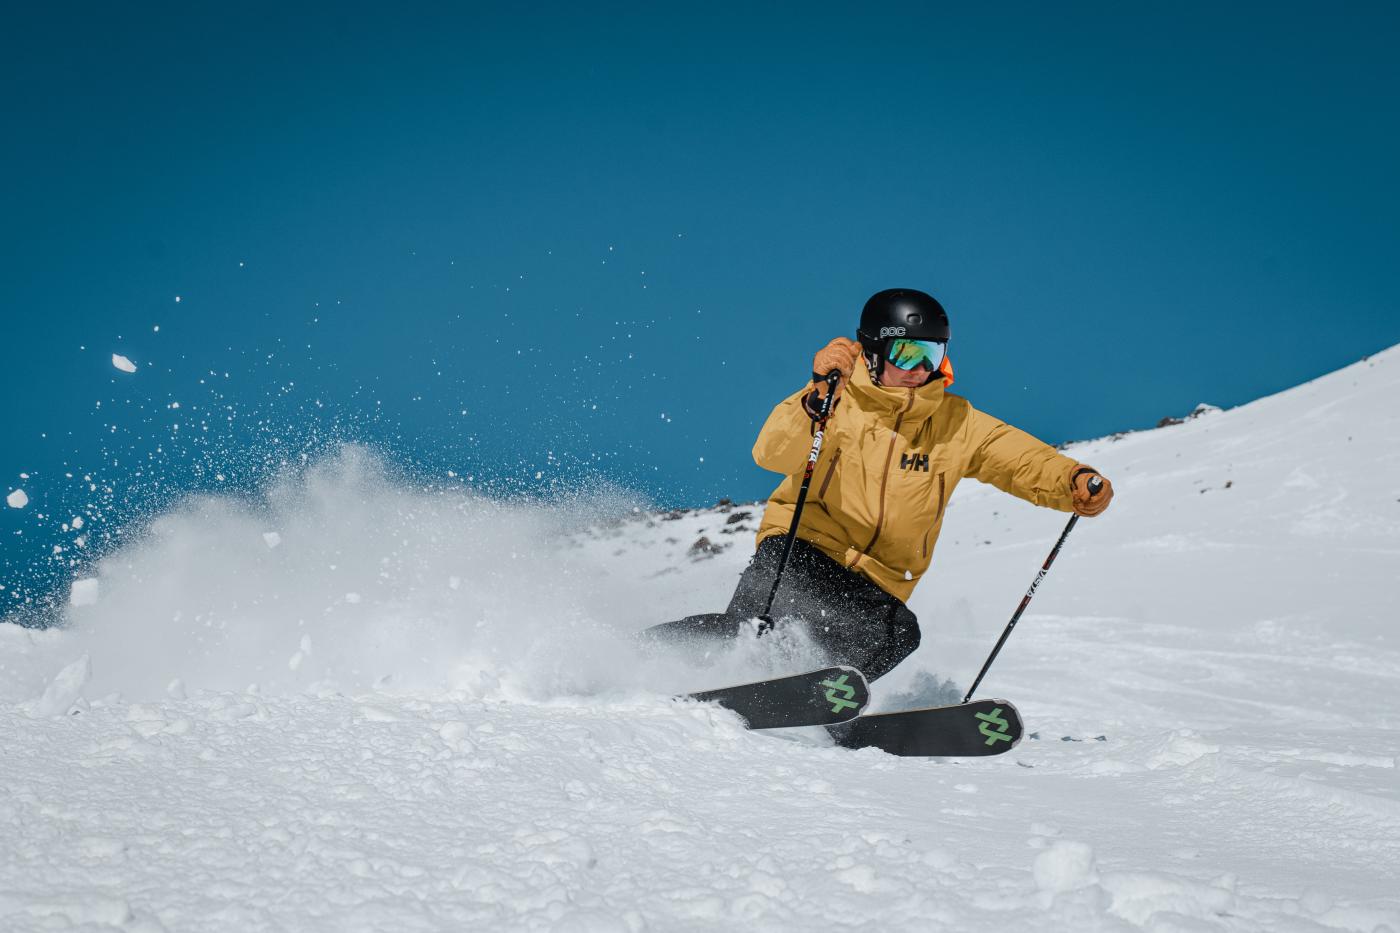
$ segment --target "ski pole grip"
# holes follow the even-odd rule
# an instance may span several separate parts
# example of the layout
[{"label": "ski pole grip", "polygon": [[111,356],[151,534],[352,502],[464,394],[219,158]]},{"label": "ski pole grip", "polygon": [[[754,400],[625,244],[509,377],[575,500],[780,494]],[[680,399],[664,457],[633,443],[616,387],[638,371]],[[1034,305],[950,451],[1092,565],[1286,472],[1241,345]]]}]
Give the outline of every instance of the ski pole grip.
[{"label": "ski pole grip", "polygon": [[1091,497],[1099,493],[1103,487],[1103,480],[1098,476],[1094,476],[1087,482],[1087,491]]},{"label": "ski pole grip", "polygon": [[[820,398],[824,404],[828,399],[833,399],[830,404],[834,406],[834,395],[836,388],[839,384],[841,377],[840,369],[833,369],[824,376],[813,371],[812,378],[813,383],[824,383],[828,391]],[[830,410],[828,407],[825,411],[829,414]],[[818,391],[813,389],[814,393]]]},{"label": "ski pole grip", "polygon": [[824,380],[828,391],[822,399],[820,410],[820,423],[824,426],[835,405],[836,399],[835,393],[841,377],[840,370],[833,369],[826,374]]}]

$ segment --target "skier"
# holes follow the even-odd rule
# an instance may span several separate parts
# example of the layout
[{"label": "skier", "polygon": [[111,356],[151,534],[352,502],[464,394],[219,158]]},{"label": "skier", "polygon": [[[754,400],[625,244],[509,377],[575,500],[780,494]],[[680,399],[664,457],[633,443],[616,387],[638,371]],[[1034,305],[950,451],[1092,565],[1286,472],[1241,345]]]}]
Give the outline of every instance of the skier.
[{"label": "skier", "polygon": [[[813,382],[776,405],[760,432],[752,454],[760,466],[786,476],[770,497],[757,536],[757,547],[725,612],[692,616],[646,630],[647,637],[666,643],[696,643],[735,638],[748,629],[764,634],[768,623],[753,621],[764,612],[794,514],[797,497],[831,370],[840,374],[821,452],[791,553],[769,616],[780,625],[798,623],[833,662],[855,666],[873,682],[917,649],[921,637],[916,617],[905,602],[929,566],[949,499],[961,478],[975,478],[1035,504],[1088,517],[1103,513],[1113,497],[1112,485],[1094,469],[1061,454],[1045,443],[976,409],[963,398],[946,391],[954,379],[947,351],[950,329],[945,309],[930,295],[910,288],[876,292],[864,305],[855,341],[839,336],[815,354]],[[1100,476],[1103,488],[1091,494],[1089,480]]]}]

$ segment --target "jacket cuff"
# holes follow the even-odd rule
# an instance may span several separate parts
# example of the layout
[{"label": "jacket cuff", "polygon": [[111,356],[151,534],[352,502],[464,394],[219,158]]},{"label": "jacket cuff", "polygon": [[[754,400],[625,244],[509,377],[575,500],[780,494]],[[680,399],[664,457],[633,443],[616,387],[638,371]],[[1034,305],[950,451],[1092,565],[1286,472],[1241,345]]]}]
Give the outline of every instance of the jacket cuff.
[{"label": "jacket cuff", "polygon": [[1074,483],[1079,475],[1088,474],[1098,474],[1099,470],[1085,464],[1079,463],[1071,471],[1069,477],[1069,485],[1072,492],[1074,488]]},{"label": "jacket cuff", "polygon": [[[804,411],[813,422],[819,421],[820,417],[818,390],[814,388],[807,394],[802,397],[801,401],[801,405]],[[832,411],[834,413],[835,405],[839,405],[839,398],[833,402]]]}]

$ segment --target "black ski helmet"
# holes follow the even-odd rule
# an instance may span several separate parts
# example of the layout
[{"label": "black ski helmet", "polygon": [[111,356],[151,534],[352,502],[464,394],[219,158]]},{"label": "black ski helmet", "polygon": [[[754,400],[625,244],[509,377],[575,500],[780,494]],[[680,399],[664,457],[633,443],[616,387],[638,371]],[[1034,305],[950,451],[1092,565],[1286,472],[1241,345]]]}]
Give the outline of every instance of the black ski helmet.
[{"label": "black ski helmet", "polygon": [[864,305],[857,334],[872,381],[878,384],[883,361],[887,356],[891,341],[901,338],[945,342],[950,338],[950,328],[946,311],[938,301],[927,293],[913,289],[888,289],[875,293]]}]

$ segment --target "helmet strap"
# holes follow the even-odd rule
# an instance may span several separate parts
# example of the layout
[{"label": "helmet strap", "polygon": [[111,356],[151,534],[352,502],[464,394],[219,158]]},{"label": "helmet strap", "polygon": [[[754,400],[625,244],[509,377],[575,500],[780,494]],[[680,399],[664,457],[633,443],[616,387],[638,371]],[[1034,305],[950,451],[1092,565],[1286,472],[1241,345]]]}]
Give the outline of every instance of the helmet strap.
[{"label": "helmet strap", "polygon": [[867,365],[871,381],[876,386],[880,385],[879,377],[883,362],[883,352],[877,353],[866,350],[863,354]]}]

